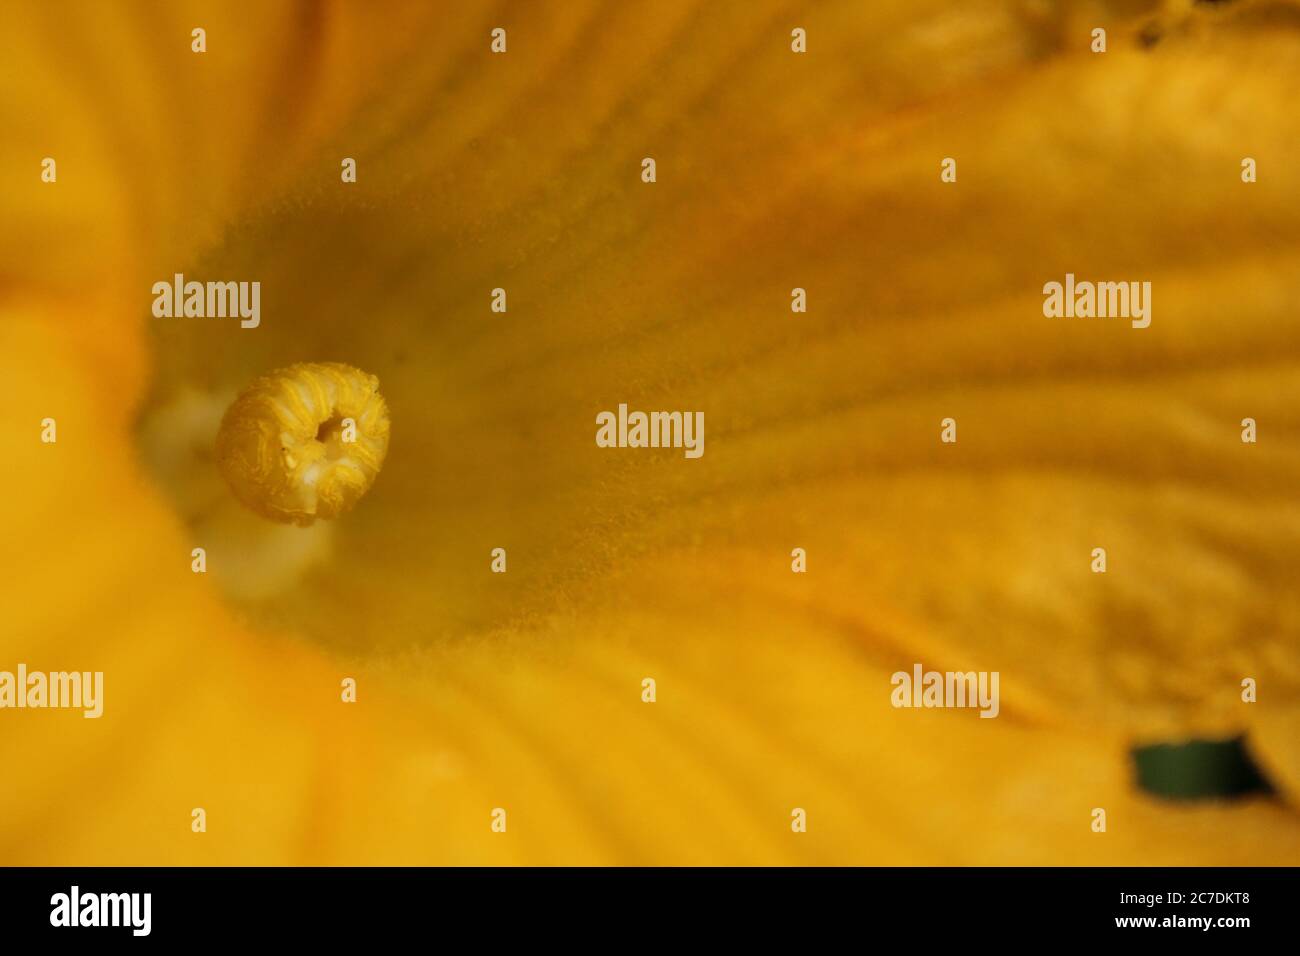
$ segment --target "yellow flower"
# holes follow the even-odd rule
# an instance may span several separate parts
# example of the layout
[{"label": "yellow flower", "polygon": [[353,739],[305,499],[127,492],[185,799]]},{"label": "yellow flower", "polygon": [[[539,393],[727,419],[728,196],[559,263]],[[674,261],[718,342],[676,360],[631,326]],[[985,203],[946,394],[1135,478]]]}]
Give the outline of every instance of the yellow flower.
[{"label": "yellow flower", "polygon": [[[0,155],[7,532],[0,666],[105,672],[104,715],[0,710],[0,862],[21,863],[1294,863],[1300,853],[1300,658],[1297,284],[1289,247],[1299,238],[1294,5],[841,2],[793,10],[780,3],[365,5],[348,3],[12,5],[0,52],[9,69]],[[213,448],[222,413],[258,375],[304,362],[343,362],[379,378],[395,435],[376,485],[348,514],[303,529],[269,522],[238,504],[220,476]],[[1278,792],[1231,801],[1169,802],[1137,788],[1130,750],[1141,743],[1239,736]],[[1153,282],[1152,326],[1043,318],[1040,289],[1063,274]],[[619,405],[704,411],[707,454],[597,448],[595,414]],[[893,708],[889,677],[913,666],[1001,673],[1001,715]],[[149,288],[174,276],[261,282],[261,323],[150,315]],[[1096,25],[1109,30],[1105,55],[1088,49]],[[1245,417],[1260,423],[1257,444],[1239,441]],[[1092,548],[1107,549],[1107,573],[1089,571]],[[1258,183],[1240,181],[1242,158],[1258,161]],[[957,182],[940,182],[942,158],[957,159]],[[508,53],[490,51],[494,27],[507,29]],[[807,30],[807,54],[791,52],[792,28]],[[808,573],[791,573],[793,548],[806,549]],[[960,440],[938,441],[948,416]]]}]

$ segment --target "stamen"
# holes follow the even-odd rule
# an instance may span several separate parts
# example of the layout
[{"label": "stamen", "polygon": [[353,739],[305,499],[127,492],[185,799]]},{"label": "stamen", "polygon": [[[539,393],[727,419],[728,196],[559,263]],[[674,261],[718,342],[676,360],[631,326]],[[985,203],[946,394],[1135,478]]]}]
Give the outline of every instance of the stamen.
[{"label": "stamen", "polygon": [[383,463],[389,442],[390,422],[387,407],[378,390],[378,378],[341,363],[301,363],[264,375],[243,391],[225,413],[216,442],[218,467],[238,501],[270,520],[307,526],[317,518],[333,518],[351,509],[372,485]]}]

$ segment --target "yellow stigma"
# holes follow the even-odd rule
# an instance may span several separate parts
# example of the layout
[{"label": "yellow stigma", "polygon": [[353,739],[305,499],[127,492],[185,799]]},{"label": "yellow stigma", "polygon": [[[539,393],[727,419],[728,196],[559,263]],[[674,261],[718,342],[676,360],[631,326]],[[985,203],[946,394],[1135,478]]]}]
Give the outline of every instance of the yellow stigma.
[{"label": "yellow stigma", "polygon": [[225,412],[216,441],[217,465],[238,501],[271,520],[308,526],[317,518],[332,518],[351,509],[370,487],[383,464],[389,442],[390,422],[387,407],[378,390],[378,378],[341,363],[300,363],[262,376],[245,389]]}]

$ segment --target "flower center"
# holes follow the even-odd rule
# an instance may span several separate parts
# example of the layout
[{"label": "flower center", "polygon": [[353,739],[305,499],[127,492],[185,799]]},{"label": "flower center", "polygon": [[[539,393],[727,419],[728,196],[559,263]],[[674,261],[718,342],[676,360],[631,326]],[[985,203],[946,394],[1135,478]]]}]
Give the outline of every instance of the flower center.
[{"label": "flower center", "polygon": [[369,489],[383,464],[389,437],[389,416],[375,377],[340,363],[302,363],[264,375],[242,392],[225,413],[217,438],[217,460],[221,473],[237,499],[254,512],[275,521],[307,526],[318,518],[331,518],[350,510]]}]

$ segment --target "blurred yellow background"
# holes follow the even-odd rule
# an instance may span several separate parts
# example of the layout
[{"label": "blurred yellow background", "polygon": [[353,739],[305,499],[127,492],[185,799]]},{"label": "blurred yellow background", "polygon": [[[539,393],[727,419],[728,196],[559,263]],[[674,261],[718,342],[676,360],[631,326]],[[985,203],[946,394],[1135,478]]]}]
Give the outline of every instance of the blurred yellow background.
[{"label": "blurred yellow background", "polygon": [[[106,713],[0,710],[0,863],[1233,864],[1300,862],[1300,270],[1299,8],[1293,3],[838,2],[8,3],[0,51],[0,343],[5,547],[0,669],[103,670]],[[378,376],[394,422],[387,465],[355,512],[305,531],[268,524],[235,506],[213,468],[210,439],[226,402],[258,374],[299,361],[343,361]],[[1129,752],[1135,744],[1240,735],[1278,792],[1234,801],[1171,802],[1138,791]],[[706,454],[597,449],[594,415],[618,406],[705,411]],[[1153,282],[1152,325],[1043,318],[1041,287],[1064,276]],[[889,674],[912,666],[1001,672],[1001,714],[891,708]],[[151,317],[151,285],[173,277],[262,282],[262,323]],[[941,158],[957,158],[958,182],[940,183]],[[957,444],[937,440],[945,416],[958,420]],[[489,572],[492,548],[508,550],[508,573]],[[808,573],[790,573],[793,547],[807,549]],[[58,443],[40,443],[43,418],[58,420]],[[488,311],[495,287],[508,290],[508,313]],[[807,289],[808,313],[790,312],[793,287]],[[1246,416],[1259,421],[1259,443],[1240,442]],[[1258,160],[1259,182],[1240,181],[1244,156]],[[1258,680],[1259,702],[1240,701],[1244,676]],[[190,572],[197,546],[208,549],[209,574]],[[507,833],[490,831],[492,808],[508,809]],[[1096,26],[1109,31],[1105,55],[1088,49]],[[507,53],[489,51],[492,28],[507,30]],[[1096,546],[1110,556],[1106,575],[1089,571]],[[357,704],[339,700],[346,676],[358,680]],[[793,807],[807,809],[808,832],[791,832]],[[342,158],[357,160],[357,182],[340,182]],[[808,53],[790,51],[794,27],[807,30]],[[57,182],[41,182],[42,158],[57,159]],[[657,182],[640,181],[642,158],[657,160]]]}]

